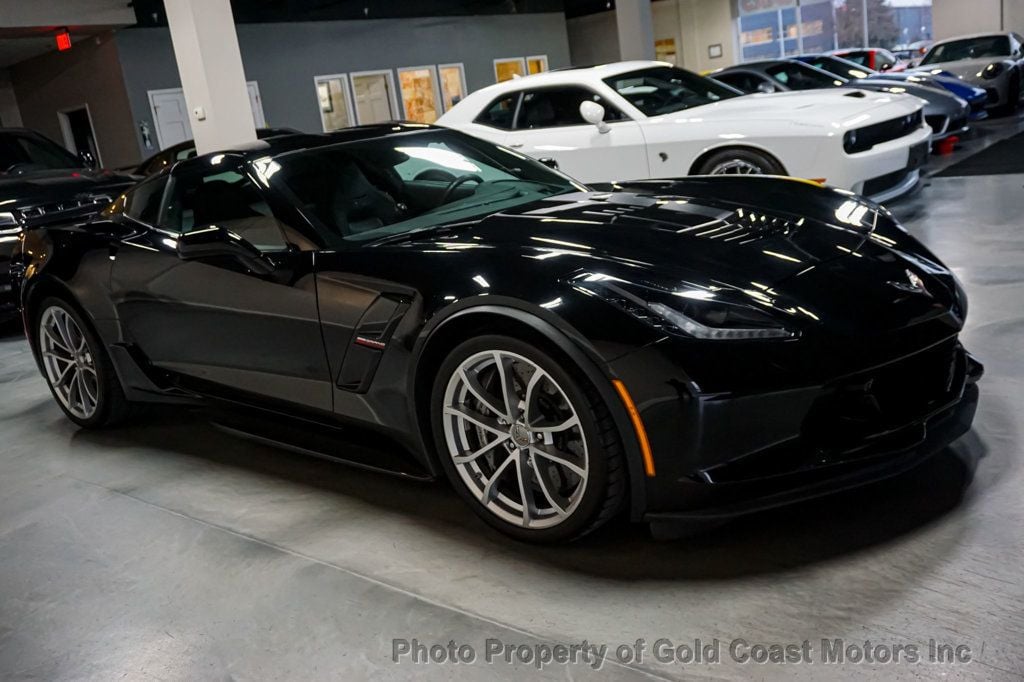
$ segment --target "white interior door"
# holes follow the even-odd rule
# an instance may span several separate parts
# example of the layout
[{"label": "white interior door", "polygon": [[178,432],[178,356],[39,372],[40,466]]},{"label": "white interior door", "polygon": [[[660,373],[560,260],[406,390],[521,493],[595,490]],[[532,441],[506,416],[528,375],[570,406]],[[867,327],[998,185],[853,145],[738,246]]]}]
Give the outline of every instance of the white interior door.
[{"label": "white interior door", "polygon": [[394,87],[389,73],[369,73],[365,74],[355,74],[351,76],[354,93],[357,121],[361,124],[370,124],[391,121],[396,119],[394,107]]},{"label": "white interior door", "polygon": [[[182,88],[154,90],[148,92],[152,115],[156,130],[158,146],[163,149],[193,138],[188,109]],[[262,129],[266,124],[258,84],[254,81],[246,83],[255,126]]]},{"label": "white interior door", "polygon": [[169,89],[167,90],[149,91],[149,99],[159,148],[163,149],[193,138],[188,111],[182,89]]}]

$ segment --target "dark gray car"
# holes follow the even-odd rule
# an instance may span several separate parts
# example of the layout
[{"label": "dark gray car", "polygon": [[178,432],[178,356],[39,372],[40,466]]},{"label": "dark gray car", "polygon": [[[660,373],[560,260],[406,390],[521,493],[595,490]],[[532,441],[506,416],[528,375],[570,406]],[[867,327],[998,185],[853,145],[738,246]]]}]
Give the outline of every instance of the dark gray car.
[{"label": "dark gray car", "polygon": [[926,102],[924,112],[926,120],[933,131],[932,142],[954,135],[967,133],[970,108],[966,101],[947,92],[922,85],[871,78],[851,80],[796,60],[767,60],[746,63],[718,70],[710,74],[712,78],[747,93],[819,89],[835,87],[848,87],[916,96]]}]

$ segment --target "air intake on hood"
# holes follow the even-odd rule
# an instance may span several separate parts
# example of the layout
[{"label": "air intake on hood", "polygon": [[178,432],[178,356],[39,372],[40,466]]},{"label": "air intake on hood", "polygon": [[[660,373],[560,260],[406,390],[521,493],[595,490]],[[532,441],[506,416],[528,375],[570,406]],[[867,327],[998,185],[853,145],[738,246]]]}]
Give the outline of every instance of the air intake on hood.
[{"label": "air intake on hood", "polygon": [[865,98],[866,96],[864,92],[857,90],[844,94],[845,97],[856,98]]},{"label": "air intake on hood", "polygon": [[739,208],[729,216],[678,230],[677,233],[701,238],[746,244],[777,236],[786,236],[802,225],[804,219],[794,222],[780,217],[762,214]]}]

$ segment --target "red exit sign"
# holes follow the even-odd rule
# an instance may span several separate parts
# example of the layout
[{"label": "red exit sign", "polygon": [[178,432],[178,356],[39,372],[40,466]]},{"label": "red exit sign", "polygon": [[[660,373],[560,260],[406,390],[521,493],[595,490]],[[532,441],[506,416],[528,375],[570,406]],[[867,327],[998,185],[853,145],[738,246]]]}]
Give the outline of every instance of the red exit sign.
[{"label": "red exit sign", "polygon": [[66,51],[71,49],[72,45],[70,33],[65,29],[56,35],[56,43],[58,51]]}]

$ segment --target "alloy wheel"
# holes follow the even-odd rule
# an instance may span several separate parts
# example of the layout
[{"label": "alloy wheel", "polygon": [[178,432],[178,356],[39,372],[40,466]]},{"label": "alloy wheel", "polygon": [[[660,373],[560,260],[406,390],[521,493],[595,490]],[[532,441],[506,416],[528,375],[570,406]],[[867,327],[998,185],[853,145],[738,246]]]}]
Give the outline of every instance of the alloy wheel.
[{"label": "alloy wheel", "polygon": [[710,175],[757,175],[764,174],[764,170],[759,166],[743,159],[734,158],[724,161],[714,166],[710,171]]},{"label": "alloy wheel", "polygon": [[74,416],[86,420],[95,415],[99,402],[99,382],[93,353],[83,332],[72,316],[61,306],[51,306],[45,310],[40,318],[38,334],[41,355],[47,379],[60,403]]},{"label": "alloy wheel", "polygon": [[443,426],[448,453],[466,487],[489,512],[508,523],[531,529],[550,528],[568,519],[577,508],[586,491],[589,459],[586,438],[576,410],[565,391],[548,372],[524,356],[506,351],[493,350],[476,353],[460,363],[449,379],[444,395]]}]

